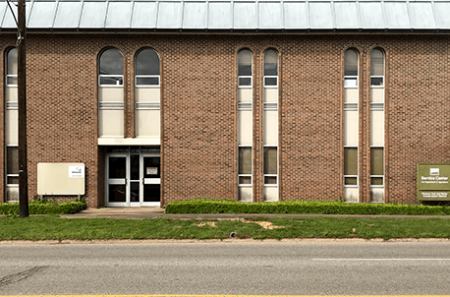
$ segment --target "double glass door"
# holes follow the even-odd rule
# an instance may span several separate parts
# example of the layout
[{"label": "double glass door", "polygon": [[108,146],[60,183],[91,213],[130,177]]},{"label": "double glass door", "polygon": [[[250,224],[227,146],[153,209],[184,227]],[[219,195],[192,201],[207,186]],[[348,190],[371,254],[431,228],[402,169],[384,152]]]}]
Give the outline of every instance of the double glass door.
[{"label": "double glass door", "polygon": [[106,206],[160,206],[160,186],[161,182],[160,173],[160,154],[128,153],[121,154],[119,153],[112,153],[107,155],[107,186],[106,193],[107,201]]}]

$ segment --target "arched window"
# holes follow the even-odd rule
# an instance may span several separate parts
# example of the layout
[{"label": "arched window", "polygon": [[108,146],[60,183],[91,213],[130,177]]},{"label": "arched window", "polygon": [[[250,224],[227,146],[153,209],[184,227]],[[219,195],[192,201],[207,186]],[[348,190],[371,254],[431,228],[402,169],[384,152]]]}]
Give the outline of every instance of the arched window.
[{"label": "arched window", "polygon": [[253,161],[252,152],[253,129],[252,120],[252,104],[253,100],[252,77],[252,52],[247,49],[241,49],[238,54],[238,99],[237,101],[238,117],[238,196],[240,201],[250,202],[253,201],[252,186],[252,176],[253,172],[252,165]]},{"label": "arched window", "polygon": [[123,59],[122,55],[119,50],[111,48],[113,49],[108,49],[103,52],[100,57],[99,62],[99,85],[104,87],[111,86],[123,86]]},{"label": "arched window", "polygon": [[153,139],[156,143],[160,144],[161,132],[160,122],[161,117],[160,82],[160,58],[156,51],[152,49],[147,48],[138,51],[135,57],[135,137]]},{"label": "arched window", "polygon": [[263,143],[264,147],[263,156],[263,182],[263,201],[279,201],[278,180],[278,103],[278,52],[272,49],[270,49],[264,52],[264,71],[263,84],[264,88],[263,99]]},{"label": "arched window", "polygon": [[358,104],[359,100],[358,79],[359,70],[358,72],[359,54],[354,50],[350,49],[345,52],[344,59],[344,200],[350,202],[359,202],[359,186],[358,169],[359,155],[358,151],[359,139],[359,119]]},{"label": "arched window", "polygon": [[249,49],[244,49],[238,52],[238,86],[241,88],[251,88],[252,86],[252,53]]},{"label": "arched window", "polygon": [[380,49],[373,49],[370,56],[371,61],[370,76],[371,91],[370,102],[370,131],[371,135],[370,140],[370,154],[371,156],[370,171],[371,202],[385,202],[384,191],[384,182],[385,178],[384,165],[384,146],[385,148],[384,140],[385,136],[384,129],[385,120],[384,119],[384,112],[385,92],[384,88],[385,82],[385,55]]},{"label": "arched window", "polygon": [[378,49],[374,49],[371,53],[371,67],[370,71],[371,75],[371,86],[379,87],[383,87],[384,85],[384,54],[382,51]]},{"label": "arched window", "polygon": [[18,64],[17,59],[18,53],[17,48],[10,49],[7,55],[6,68],[7,73],[6,74],[6,84],[9,86],[17,86],[17,78]]},{"label": "arched window", "polygon": [[5,144],[6,148],[5,155],[5,170],[6,180],[5,201],[10,202],[17,201],[19,196],[19,190],[18,186],[19,174],[18,145],[18,108],[17,85],[17,81],[18,63],[17,59],[18,53],[17,48],[12,48],[6,53],[5,66],[5,88],[4,92],[5,96]]},{"label": "arched window", "polygon": [[344,85],[345,88],[352,88],[350,87],[357,88],[358,86],[358,53],[353,50],[348,50],[345,52],[344,63],[344,74],[345,78]]},{"label": "arched window", "polygon": [[160,62],[158,54],[152,49],[144,49],[137,54],[135,61],[136,86],[141,87],[159,87],[160,83]]},{"label": "arched window", "polygon": [[271,87],[275,88],[278,87],[278,53],[274,50],[267,50],[264,55],[264,87]]},{"label": "arched window", "polygon": [[[103,140],[110,138],[124,137],[124,88],[123,57],[119,50],[111,48],[104,51],[100,54],[98,66],[98,82],[99,86],[98,90],[99,130],[99,137]],[[109,142],[101,142],[105,144],[109,144]]]}]

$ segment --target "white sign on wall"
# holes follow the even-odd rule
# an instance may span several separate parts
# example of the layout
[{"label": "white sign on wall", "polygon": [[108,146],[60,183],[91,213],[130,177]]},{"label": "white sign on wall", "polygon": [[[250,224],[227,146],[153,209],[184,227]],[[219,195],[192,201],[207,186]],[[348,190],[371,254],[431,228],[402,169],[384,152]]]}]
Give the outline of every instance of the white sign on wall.
[{"label": "white sign on wall", "polygon": [[83,166],[69,166],[69,178],[84,178],[85,176],[85,167]]},{"label": "white sign on wall", "polygon": [[38,195],[85,195],[85,164],[81,163],[38,163],[37,169]]}]

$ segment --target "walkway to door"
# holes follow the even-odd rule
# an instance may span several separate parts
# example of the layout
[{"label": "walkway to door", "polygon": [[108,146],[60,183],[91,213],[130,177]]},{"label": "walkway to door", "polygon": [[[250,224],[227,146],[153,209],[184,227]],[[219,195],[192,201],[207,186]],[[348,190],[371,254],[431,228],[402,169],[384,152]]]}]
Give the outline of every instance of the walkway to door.
[{"label": "walkway to door", "polygon": [[89,208],[78,213],[74,214],[60,215],[60,217],[67,218],[111,218],[134,219],[154,219],[158,218],[177,219],[226,219],[261,218],[297,218],[320,217],[353,218],[405,218],[415,218],[419,219],[424,218],[431,218],[450,219],[450,216],[439,216],[417,215],[341,215],[319,214],[238,214],[166,214],[163,208],[155,207],[142,207],[140,208],[128,207],[122,208],[102,208],[98,209],[94,208]]}]

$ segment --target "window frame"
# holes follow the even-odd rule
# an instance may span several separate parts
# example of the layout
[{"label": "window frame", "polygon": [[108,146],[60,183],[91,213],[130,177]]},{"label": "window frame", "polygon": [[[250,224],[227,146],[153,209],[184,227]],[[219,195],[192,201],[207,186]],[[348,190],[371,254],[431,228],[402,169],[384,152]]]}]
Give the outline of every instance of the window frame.
[{"label": "window frame", "polygon": [[[123,88],[124,84],[124,75],[107,75],[99,74],[98,77],[98,86],[104,88]],[[105,78],[107,77],[114,77],[121,78],[122,80],[122,84],[111,85],[109,84],[101,84],[101,78]]]},{"label": "window frame", "polygon": [[[278,76],[264,76],[263,79],[263,84],[264,88],[268,88],[266,89],[273,88],[278,88]],[[276,85],[267,85],[266,82],[266,78],[275,78],[276,80]]]},{"label": "window frame", "polygon": [[[97,61],[98,65],[97,66],[98,82],[97,80],[98,86],[98,87],[105,88],[123,88],[125,84],[124,73],[124,58],[122,52],[118,49],[114,47],[110,47],[103,50],[102,50],[98,56]],[[101,58],[103,54],[109,50],[115,50],[119,52],[121,56],[122,60],[121,59],[122,67],[122,73],[121,75],[117,74],[102,74],[100,73],[101,65]],[[107,78],[109,77],[113,78],[114,77],[121,78],[122,84],[117,84],[113,85],[107,84],[101,84],[101,78]]]},{"label": "window frame", "polygon": [[[278,146],[274,145],[264,145],[263,148],[263,186],[266,187],[278,187],[279,183],[279,150]],[[277,155],[277,163],[276,167],[277,169],[277,173],[275,174],[265,174],[264,171],[265,164],[264,161],[265,157],[264,159],[265,149],[268,148],[275,148],[277,152],[276,157]],[[265,181],[265,177],[276,177],[276,184],[266,184]]]},{"label": "window frame", "polygon": [[[370,64],[371,66],[372,58],[372,52],[376,50],[380,51],[382,53],[383,59],[383,75],[371,75],[371,73],[372,69],[369,69],[370,79],[370,86],[371,88],[384,89],[385,87],[385,72],[386,72],[385,68],[386,64],[385,65],[386,56],[384,50],[383,50],[379,48],[373,48],[370,53],[369,58],[370,56]],[[381,86],[376,85],[372,85],[372,78],[382,78],[383,85]]]},{"label": "window frame", "polygon": [[15,177],[19,178],[19,174],[12,174],[8,173],[8,148],[17,148],[18,151],[18,145],[6,145],[5,148],[6,148],[5,157],[5,173],[6,179],[5,183],[6,187],[19,187],[19,183],[15,184],[12,184],[8,183],[9,177]]},{"label": "window frame", "polygon": [[6,84],[4,84],[8,87],[18,87],[18,84],[9,84],[8,82],[10,77],[11,78],[16,78],[16,82],[17,81],[18,75],[16,75],[6,74]]},{"label": "window frame", "polygon": [[[135,75],[135,87],[138,88],[160,88],[160,75]],[[143,84],[138,84],[138,78],[158,78],[158,84],[151,85]]]},{"label": "window frame", "polygon": [[8,71],[10,62],[9,59],[9,55],[12,50],[17,50],[17,48],[15,47],[11,47],[13,48],[9,48],[6,52],[5,59],[5,86],[8,87],[18,87],[18,84],[8,84],[9,78],[18,78],[18,75],[16,74],[9,74]]},{"label": "window frame", "polygon": [[[374,175],[370,174],[370,180],[369,182],[370,188],[385,188],[385,183],[386,163],[386,159],[385,146],[377,145],[370,145],[370,161],[371,163],[372,151],[373,148],[379,148],[383,150],[383,175]],[[370,53],[370,65],[372,65],[372,52],[376,50],[381,51],[383,58],[383,75],[370,75],[370,89],[378,89],[385,90],[385,80],[386,68],[385,70],[386,62],[386,56],[385,51],[379,48],[374,48]],[[372,78],[382,78],[383,84],[380,86],[376,85],[372,85]],[[372,177],[378,178],[382,177],[382,185],[372,185]],[[381,104],[384,116],[384,120],[385,122],[385,110],[384,106],[385,102],[385,91],[383,91],[383,103]],[[371,105],[373,103],[372,100],[374,98],[370,98]],[[369,73],[373,72],[370,68]],[[371,106],[371,112],[373,110]],[[383,121],[383,125],[386,123]]]},{"label": "window frame", "polygon": [[[245,89],[249,89],[253,88],[253,76],[238,76],[238,88]],[[250,85],[241,85],[240,83],[240,79],[243,78],[249,78],[250,80]]]},{"label": "window frame", "polygon": [[[279,78],[278,80],[279,74],[279,52],[276,50],[272,48],[271,48],[264,51],[263,60],[263,87],[266,88],[278,88],[279,84]],[[277,70],[277,75],[265,75],[265,73],[266,55],[269,51],[273,51],[276,54],[277,58],[277,64],[276,62]],[[276,80],[276,85],[267,85],[266,82],[266,78],[275,78]]]},{"label": "window frame", "polygon": [[[359,87],[359,79],[360,71],[359,67],[360,59],[360,52],[353,48],[348,48],[344,53],[344,89],[358,89]],[[347,52],[348,52],[350,51],[354,52],[357,56],[357,65],[356,63],[357,74],[355,75],[345,75],[346,70],[345,66],[346,68],[345,60]],[[356,85],[354,86],[346,86],[346,83],[347,79],[353,79],[355,78],[356,80]]]},{"label": "window frame", "polygon": [[[343,182],[344,188],[358,188],[359,186],[359,170],[360,166],[359,161],[359,147],[357,146],[344,146],[344,168],[343,173],[344,171],[343,178]],[[353,149],[353,148],[357,150],[357,174],[355,175],[346,175],[345,172],[345,149]],[[356,184],[354,185],[348,185],[345,183],[345,179],[348,177],[355,177],[356,179]]]},{"label": "window frame", "polygon": [[[358,89],[359,87],[359,79],[358,75],[356,76],[344,76],[344,88],[347,89]],[[346,83],[347,79],[352,79],[355,78],[356,80],[356,85],[354,86],[347,86]]]},{"label": "window frame", "polygon": [[[253,185],[253,157],[251,160],[251,173],[249,174],[240,174],[239,171],[240,159],[239,154],[239,150],[242,148],[249,148],[251,151],[251,156],[253,156],[253,148],[252,146],[244,145],[239,145],[238,147],[238,151],[237,156],[238,154],[237,162],[237,166],[238,178],[237,182],[239,187],[252,187]],[[250,183],[248,184],[241,184],[240,181],[240,177],[250,177]]]},{"label": "window frame", "polygon": [[[135,74],[134,77],[134,83],[136,88],[160,88],[161,84],[161,60],[160,56],[157,51],[152,48],[147,48],[147,47],[141,49],[137,51],[134,57],[134,73],[136,73],[138,56],[144,51],[148,50],[153,51],[156,55],[158,59],[158,61],[159,75],[139,75]],[[143,84],[138,84],[138,78],[158,78],[158,84],[151,85]]]},{"label": "window frame", "polygon": [[[238,74],[237,78],[237,82],[238,88],[243,89],[252,89],[253,87],[253,74],[254,76],[253,69],[253,53],[250,49],[246,48],[243,48],[239,50],[236,57],[237,73]],[[239,75],[239,56],[242,51],[248,51],[250,54],[250,63],[251,75]],[[250,80],[250,84],[248,85],[243,85],[240,83],[240,79],[242,78],[249,78]]]},{"label": "window frame", "polygon": [[[383,175],[374,175],[370,174],[370,187],[373,188],[384,188],[385,186],[385,166],[386,168],[385,159],[385,147],[383,146],[370,146],[370,163],[371,161],[372,153],[372,149],[375,148],[379,148],[383,149]],[[383,179],[383,184],[381,185],[372,185],[372,177],[382,177]]]},{"label": "window frame", "polygon": [[[385,80],[385,76],[383,75],[384,76],[373,75],[375,76],[370,76],[370,88],[383,89],[384,89]],[[384,83],[380,86],[381,85],[373,85],[372,82],[372,78],[382,78],[382,83]]]}]

